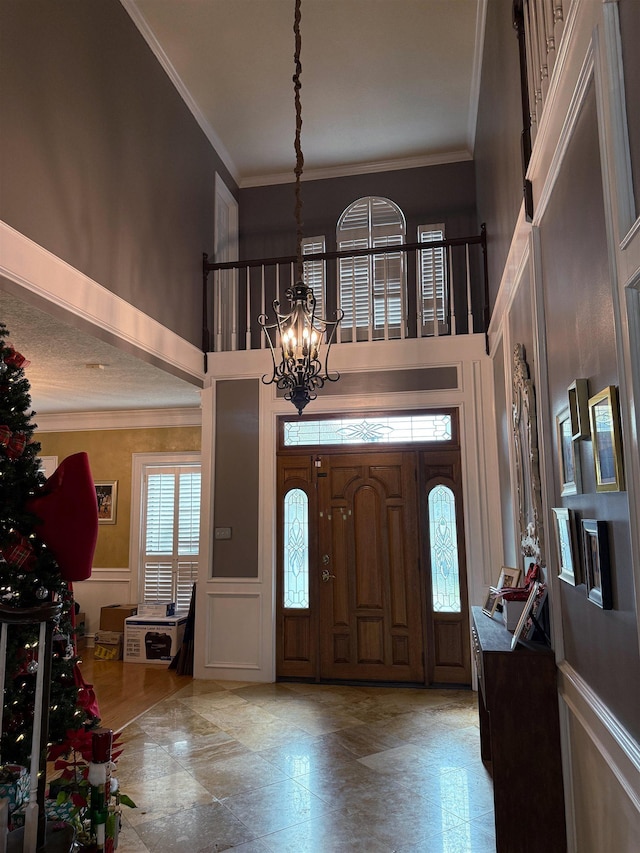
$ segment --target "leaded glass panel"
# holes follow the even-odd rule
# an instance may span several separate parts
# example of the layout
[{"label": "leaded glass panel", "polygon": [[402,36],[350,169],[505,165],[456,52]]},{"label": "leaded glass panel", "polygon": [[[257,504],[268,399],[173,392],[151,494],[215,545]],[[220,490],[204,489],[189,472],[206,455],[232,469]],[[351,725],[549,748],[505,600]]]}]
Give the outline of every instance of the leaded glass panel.
[{"label": "leaded glass panel", "polygon": [[428,497],[432,591],[433,611],[438,612],[460,613],[461,608],[460,583],[459,574],[455,498],[451,489],[442,485],[433,488]]},{"label": "leaded glass panel", "polygon": [[286,421],[284,425],[284,446],[346,445],[365,444],[420,443],[452,440],[452,416],[448,414],[430,414],[360,418],[335,418],[323,420],[306,420]]},{"label": "leaded glass panel", "polygon": [[284,608],[305,609],[309,607],[309,535],[308,512],[308,497],[302,489],[292,489],[285,495],[284,504]]}]

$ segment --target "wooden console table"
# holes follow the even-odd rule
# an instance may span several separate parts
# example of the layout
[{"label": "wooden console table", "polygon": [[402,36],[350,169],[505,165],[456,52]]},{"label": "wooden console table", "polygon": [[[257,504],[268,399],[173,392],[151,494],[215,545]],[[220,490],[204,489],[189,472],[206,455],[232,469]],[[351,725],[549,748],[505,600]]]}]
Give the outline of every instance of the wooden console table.
[{"label": "wooden console table", "polygon": [[546,646],[531,643],[521,644],[511,651],[512,635],[501,622],[483,613],[481,607],[472,607],[472,641],[479,682],[478,698],[482,760],[489,763],[493,780],[497,853],[537,853],[541,850],[566,853],[566,837],[555,657]]}]

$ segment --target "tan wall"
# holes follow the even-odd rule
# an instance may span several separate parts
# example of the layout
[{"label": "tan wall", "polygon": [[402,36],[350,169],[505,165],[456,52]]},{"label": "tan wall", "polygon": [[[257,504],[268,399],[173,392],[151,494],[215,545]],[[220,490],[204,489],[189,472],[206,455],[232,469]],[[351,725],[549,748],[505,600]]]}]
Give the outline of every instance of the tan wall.
[{"label": "tan wall", "polygon": [[42,456],[58,456],[58,463],[71,454],[83,451],[88,454],[92,473],[95,481],[118,480],[116,524],[101,524],[93,565],[99,568],[120,568],[129,566],[129,546],[130,534],[132,453],[201,451],[201,427],[169,427],[153,429],[144,429],[37,433],[36,438],[40,443]]}]

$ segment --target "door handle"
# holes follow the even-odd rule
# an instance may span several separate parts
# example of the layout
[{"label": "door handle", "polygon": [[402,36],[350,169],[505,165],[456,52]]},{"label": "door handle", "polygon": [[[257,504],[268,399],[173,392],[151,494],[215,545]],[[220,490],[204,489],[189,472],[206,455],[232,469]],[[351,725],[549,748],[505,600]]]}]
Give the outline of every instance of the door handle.
[{"label": "door handle", "polygon": [[323,582],[327,583],[330,579],[335,578],[335,575],[330,572],[329,569],[324,568],[321,574],[321,578]]},{"label": "door handle", "polygon": [[322,562],[325,566],[329,564],[330,560],[330,558],[328,554],[324,554],[322,557]]}]

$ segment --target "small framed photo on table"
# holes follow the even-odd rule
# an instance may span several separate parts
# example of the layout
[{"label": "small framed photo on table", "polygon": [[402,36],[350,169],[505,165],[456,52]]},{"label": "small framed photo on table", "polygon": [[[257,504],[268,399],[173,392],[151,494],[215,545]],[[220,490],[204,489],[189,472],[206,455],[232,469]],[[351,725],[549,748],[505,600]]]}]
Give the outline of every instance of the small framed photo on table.
[{"label": "small framed photo on table", "polygon": [[609,386],[598,394],[589,399],[589,407],[596,479],[596,492],[619,491],[624,490],[624,476],[622,458],[621,435],[617,388],[613,386]]},{"label": "small framed photo on table", "polygon": [[520,569],[503,566],[499,578],[497,585],[496,584],[497,589],[509,588],[513,588],[517,587],[521,571]]},{"label": "small framed photo on table", "polygon": [[98,520],[100,524],[116,524],[117,490],[118,480],[113,481],[107,481],[95,482],[96,495],[98,508]]},{"label": "small framed photo on table", "polygon": [[511,645],[511,650],[515,649],[519,640],[526,639],[531,631],[532,625],[531,617],[534,610],[534,605],[538,602],[538,610],[541,605],[540,597],[542,584],[538,581],[534,581],[532,585],[525,605],[513,635]]},{"label": "small framed photo on table", "polygon": [[585,571],[585,581],[589,600],[603,609],[612,609],[612,592],[611,571],[608,542],[608,528],[606,522],[590,519],[582,519],[582,530]]}]

